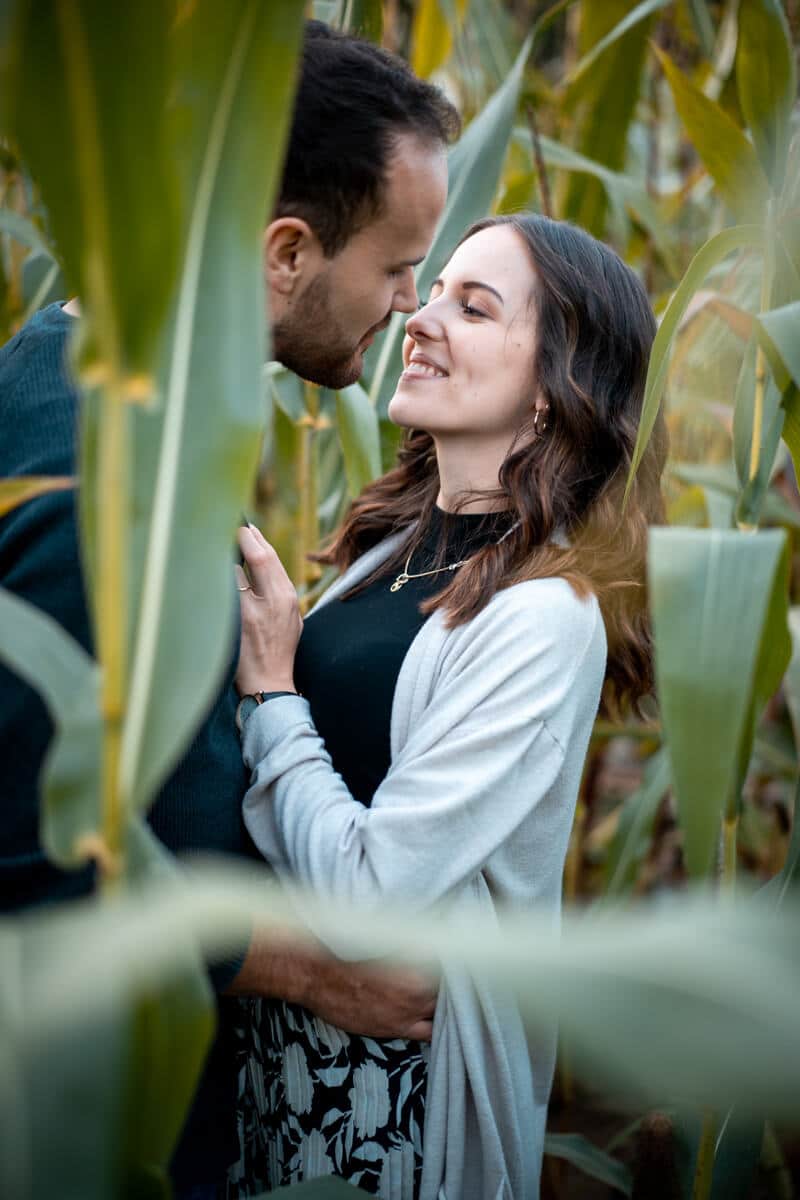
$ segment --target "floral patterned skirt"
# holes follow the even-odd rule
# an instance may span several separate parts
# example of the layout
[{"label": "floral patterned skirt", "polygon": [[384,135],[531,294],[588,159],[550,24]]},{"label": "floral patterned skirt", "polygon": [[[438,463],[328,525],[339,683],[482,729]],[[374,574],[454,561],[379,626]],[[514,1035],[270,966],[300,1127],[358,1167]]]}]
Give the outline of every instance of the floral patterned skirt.
[{"label": "floral patterned skirt", "polygon": [[230,1174],[229,1196],[242,1197],[284,1185],[327,1175],[337,1175],[386,1200],[416,1200],[422,1169],[422,1140],[428,1052],[427,1045],[402,1039],[380,1040],[345,1034],[299,1006],[280,1001],[244,999],[238,1053],[238,1095],[237,1118],[241,1158]]}]

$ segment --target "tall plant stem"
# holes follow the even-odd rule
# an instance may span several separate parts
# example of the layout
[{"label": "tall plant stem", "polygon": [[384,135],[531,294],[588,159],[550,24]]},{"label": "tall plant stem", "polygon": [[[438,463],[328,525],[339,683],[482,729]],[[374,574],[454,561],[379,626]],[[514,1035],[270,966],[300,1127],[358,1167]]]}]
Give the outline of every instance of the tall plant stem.
[{"label": "tall plant stem", "polygon": [[712,1109],[704,1110],[702,1129],[698,1149],[692,1193],[692,1200],[706,1200],[710,1197],[713,1178],[713,1172],[717,1131],[717,1115]]},{"label": "tall plant stem", "polygon": [[110,271],[112,258],[109,216],[99,137],[98,100],[92,88],[88,37],[81,8],[67,0],[58,0],[56,11],[67,75],[67,99],[78,134],[76,168],[88,227],[94,232],[87,253],[82,299],[89,319],[93,346],[91,381],[102,388],[97,483],[98,564],[95,607],[98,654],[102,670],[103,764],[103,800],[97,854],[103,889],[115,887],[124,866],[124,802],[120,789],[119,764],[126,689],[127,583],[125,567],[128,543],[126,445],[127,414],[119,331],[116,325]]},{"label": "tall plant stem", "polygon": [[317,483],[314,462],[315,439],[319,426],[319,389],[311,384],[305,384],[305,400],[306,414],[300,425],[296,477],[298,504],[294,548],[293,574],[295,585],[301,592],[300,606],[302,613],[306,611],[308,604],[306,593],[308,586],[320,576],[317,564],[309,563],[307,554],[317,548]]},{"label": "tall plant stem", "polygon": [[[749,479],[754,480],[758,474],[760,466],[761,446],[764,417],[764,401],[767,383],[767,364],[763,348],[759,345],[756,356],[752,439],[750,451]],[[771,299],[775,269],[775,244],[777,236],[775,205],[774,198],[769,199],[767,213],[767,231],[760,301],[760,311],[765,313],[771,306]]]},{"label": "tall plant stem", "polygon": [[[711,1194],[718,1127],[717,1113],[711,1109],[706,1109],[704,1113],[700,1140],[697,1155],[692,1200],[708,1200]],[[737,860],[738,812],[738,801],[735,793],[727,807],[722,821],[722,850],[720,874],[719,878],[721,898],[732,896],[735,885]]]},{"label": "tall plant stem", "polygon": [[736,872],[738,826],[739,820],[738,813],[726,814],[723,820],[722,835],[722,849],[721,886],[724,891],[729,894],[733,892],[735,886]]},{"label": "tall plant stem", "polygon": [[102,710],[104,723],[102,836],[108,856],[107,860],[100,859],[101,878],[104,888],[113,888],[119,877],[124,856],[124,805],[121,793],[119,768],[125,707],[127,580],[126,576],[127,518],[126,499],[128,492],[126,445],[127,410],[119,385],[106,387],[102,403],[103,411],[100,426],[97,494],[101,501],[98,516],[97,636],[99,657],[103,667]]}]

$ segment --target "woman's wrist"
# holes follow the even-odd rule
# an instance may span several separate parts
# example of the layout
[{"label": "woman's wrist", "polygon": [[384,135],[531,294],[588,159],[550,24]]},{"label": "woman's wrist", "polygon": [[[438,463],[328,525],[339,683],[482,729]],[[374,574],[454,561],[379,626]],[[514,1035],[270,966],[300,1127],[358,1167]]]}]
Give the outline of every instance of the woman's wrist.
[{"label": "woman's wrist", "polygon": [[237,687],[240,697],[247,695],[268,694],[277,692],[298,694],[293,679],[284,677],[259,676],[257,680],[242,682],[237,681]]}]

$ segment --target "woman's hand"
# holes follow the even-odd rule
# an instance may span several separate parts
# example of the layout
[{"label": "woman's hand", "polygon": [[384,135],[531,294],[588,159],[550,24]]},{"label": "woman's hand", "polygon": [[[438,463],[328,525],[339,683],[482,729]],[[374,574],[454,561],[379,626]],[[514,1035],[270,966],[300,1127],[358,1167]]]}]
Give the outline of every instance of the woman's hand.
[{"label": "woman's hand", "polygon": [[302,630],[302,621],[296,592],[275,551],[253,525],[240,527],[238,541],[249,572],[249,579],[241,567],[236,566],[237,584],[240,592],[242,629],[240,657],[235,682],[240,695],[263,691],[294,691],[293,673],[295,652]]}]

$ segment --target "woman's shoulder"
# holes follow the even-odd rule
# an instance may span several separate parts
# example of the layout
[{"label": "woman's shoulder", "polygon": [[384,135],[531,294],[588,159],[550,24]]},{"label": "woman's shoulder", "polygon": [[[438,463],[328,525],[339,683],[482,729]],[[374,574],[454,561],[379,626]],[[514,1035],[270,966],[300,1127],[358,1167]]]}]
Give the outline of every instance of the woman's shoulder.
[{"label": "woman's shoulder", "polygon": [[599,604],[593,592],[589,591],[581,595],[566,578],[549,577],[519,582],[497,592],[485,609],[488,621],[497,625],[511,621],[517,628],[543,632],[551,631],[565,637],[586,640],[604,630]]},{"label": "woman's shoulder", "polygon": [[556,670],[567,672],[590,659],[600,671],[604,670],[606,651],[606,635],[598,601],[592,592],[581,597],[566,579],[555,577],[519,582],[498,591],[486,606],[471,620],[447,631],[442,620],[441,632],[449,645],[447,659],[455,669],[475,661],[487,666],[496,661],[513,662],[517,671],[523,670],[526,664],[538,671],[545,660]]}]

